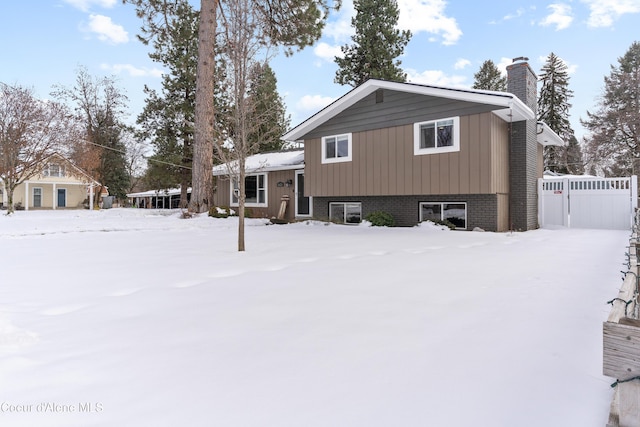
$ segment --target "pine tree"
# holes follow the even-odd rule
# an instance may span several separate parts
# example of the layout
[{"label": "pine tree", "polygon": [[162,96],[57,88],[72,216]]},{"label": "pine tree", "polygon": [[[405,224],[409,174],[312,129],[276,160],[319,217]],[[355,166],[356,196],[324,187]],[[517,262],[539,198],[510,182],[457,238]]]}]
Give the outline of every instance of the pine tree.
[{"label": "pine tree", "polygon": [[610,76],[604,78],[604,89],[595,113],[587,112],[587,119],[580,122],[591,132],[587,140],[586,150],[591,168],[601,170],[605,175],[636,174],[640,173],[640,42],[634,42],[623,56],[618,59],[618,67],[611,66]]},{"label": "pine tree", "polygon": [[507,89],[507,79],[499,70],[492,60],[486,60],[481,66],[478,72],[474,74],[474,83],[472,87],[474,89],[497,91],[505,92]]},{"label": "pine tree", "polygon": [[544,167],[549,170],[561,173],[568,173],[567,146],[574,134],[569,121],[569,110],[571,106],[570,100],[574,93],[568,87],[569,83],[568,68],[564,61],[551,52],[541,70],[540,79],[542,83],[538,100],[538,119],[548,125],[552,130],[558,134],[565,143],[565,146],[547,146],[544,150]]},{"label": "pine tree", "polygon": [[399,11],[396,0],[354,0],[356,15],[350,22],[355,29],[355,34],[351,38],[354,43],[342,46],[341,49],[344,56],[335,58],[338,68],[334,81],[342,85],[348,84],[356,88],[370,78],[401,82],[406,81],[406,74],[400,67],[402,61],[395,59],[401,56],[411,37],[411,32],[407,30],[400,31],[396,28],[399,16]]},{"label": "pine tree", "polygon": [[249,132],[248,139],[250,144],[257,147],[258,152],[276,151],[282,149],[284,144],[280,137],[288,130],[289,122],[284,103],[277,90],[277,79],[270,65],[257,63],[251,71],[248,95],[252,100],[251,122],[258,124]]},{"label": "pine tree", "polygon": [[[150,159],[146,175],[146,183],[154,188],[164,189],[181,186],[180,207],[187,207],[187,191],[191,185],[194,130],[195,90],[197,55],[197,38],[199,13],[185,0],[180,0],[167,4],[154,0],[148,3],[140,0],[136,4],[139,17],[144,18],[144,24],[138,37],[144,44],[152,44],[154,50],[148,55],[151,59],[162,64],[169,71],[162,76],[162,94],[145,87],[147,96],[145,108],[136,121],[142,126],[142,136],[150,141],[156,151]],[[161,16],[163,25],[159,26],[153,18],[157,14]],[[154,8],[146,11],[143,6]]]}]

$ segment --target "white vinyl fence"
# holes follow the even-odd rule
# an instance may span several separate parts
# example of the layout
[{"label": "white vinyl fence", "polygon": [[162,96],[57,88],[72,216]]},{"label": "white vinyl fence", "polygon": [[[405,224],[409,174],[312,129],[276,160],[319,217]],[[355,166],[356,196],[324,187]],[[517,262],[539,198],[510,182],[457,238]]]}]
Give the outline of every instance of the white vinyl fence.
[{"label": "white vinyl fence", "polygon": [[637,185],[637,175],[625,178],[556,177],[539,179],[538,189],[539,221],[541,227],[562,226],[573,228],[604,229],[631,229],[638,196]]}]

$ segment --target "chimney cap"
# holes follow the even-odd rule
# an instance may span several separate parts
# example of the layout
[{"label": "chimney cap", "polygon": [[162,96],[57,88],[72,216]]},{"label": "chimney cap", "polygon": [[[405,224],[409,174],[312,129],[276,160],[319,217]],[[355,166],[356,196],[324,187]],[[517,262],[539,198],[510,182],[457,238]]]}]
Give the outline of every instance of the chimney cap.
[{"label": "chimney cap", "polygon": [[524,56],[520,56],[520,57],[513,58],[512,61],[514,63],[520,61],[528,61],[529,59],[529,58]]}]

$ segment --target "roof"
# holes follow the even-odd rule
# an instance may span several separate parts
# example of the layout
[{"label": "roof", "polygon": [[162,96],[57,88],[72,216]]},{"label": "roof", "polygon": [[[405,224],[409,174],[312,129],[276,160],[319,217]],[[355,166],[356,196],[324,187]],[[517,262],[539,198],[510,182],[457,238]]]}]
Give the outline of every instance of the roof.
[{"label": "roof", "polygon": [[[410,83],[393,82],[374,79],[370,79],[341,97],[282,136],[284,141],[297,141],[311,131],[372,93],[379,89],[384,89],[396,91],[491,105],[497,106],[493,113],[507,122],[536,119],[536,114],[514,94],[507,92],[456,88]],[[538,132],[537,142],[544,146],[549,145],[564,145],[564,141],[543,122],[538,122],[539,127]]]},{"label": "roof", "polygon": [[546,124],[540,121],[538,122],[537,139],[538,143],[544,146],[552,145],[561,146],[565,145],[564,141]]},{"label": "roof", "polygon": [[60,153],[56,151],[46,156],[42,159],[42,163],[50,161],[52,158],[56,157],[63,161],[74,169],[76,173],[75,174],[76,176],[80,175],[87,179],[91,185],[96,186],[102,185],[85,171],[79,167],[72,161]]},{"label": "roof", "polygon": [[421,84],[393,82],[375,79],[371,79],[353,89],[282,136],[284,141],[297,141],[311,131],[377,90],[382,89],[417,94],[497,106],[493,112],[507,122],[527,120],[536,118],[535,113],[516,96],[507,92],[503,92],[469,89],[453,88]]},{"label": "roof", "polygon": [[[149,190],[144,192],[130,193],[127,194],[127,197],[133,198],[136,197],[153,197],[170,196],[181,195],[181,188],[173,188],[171,189],[165,189]],[[187,192],[190,193],[192,189],[188,187]]]},{"label": "roof", "polygon": [[[245,169],[246,173],[282,170],[300,169],[304,167],[304,150],[291,150],[285,151],[262,153],[247,157],[245,164]],[[213,169],[213,176],[228,175],[229,169],[226,165],[216,165]],[[229,164],[231,170],[235,170],[234,165],[237,165],[237,160]]]}]

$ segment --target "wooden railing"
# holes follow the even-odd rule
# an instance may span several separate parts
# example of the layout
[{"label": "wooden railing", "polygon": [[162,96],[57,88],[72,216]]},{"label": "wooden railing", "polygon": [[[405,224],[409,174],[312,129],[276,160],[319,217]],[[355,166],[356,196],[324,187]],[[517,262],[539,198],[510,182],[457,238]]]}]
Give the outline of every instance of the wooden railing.
[{"label": "wooden railing", "polygon": [[628,270],[625,274],[622,286],[617,296],[611,302],[612,308],[607,320],[603,324],[603,374],[616,379],[612,387],[616,387],[611,406],[607,427],[623,427],[640,426],[640,327],[638,297],[638,290],[640,282],[638,277],[640,242],[638,238],[638,229],[639,219],[636,213],[633,232],[630,241],[628,256]]}]

